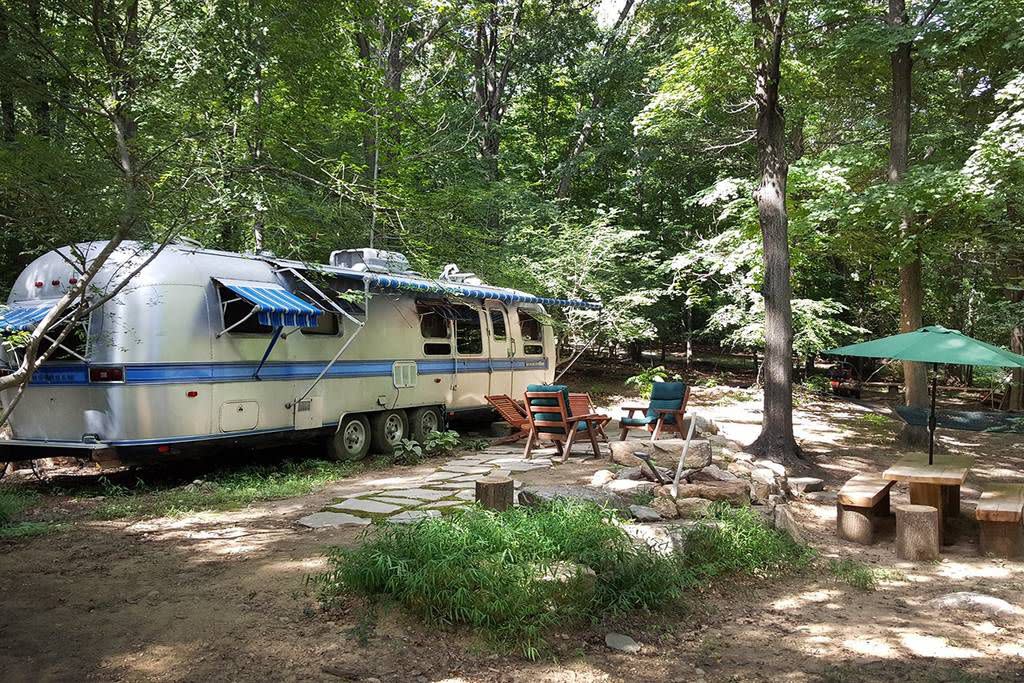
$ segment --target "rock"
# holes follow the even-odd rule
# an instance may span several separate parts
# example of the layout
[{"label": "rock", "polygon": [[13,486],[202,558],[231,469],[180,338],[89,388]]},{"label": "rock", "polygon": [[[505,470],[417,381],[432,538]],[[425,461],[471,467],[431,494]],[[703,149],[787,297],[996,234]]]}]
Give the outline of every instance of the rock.
[{"label": "rock", "polygon": [[391,516],[387,521],[396,524],[408,524],[417,522],[424,519],[441,517],[441,511],[437,509],[427,509],[425,510],[409,510]]},{"label": "rock", "polygon": [[[647,453],[654,464],[674,470],[677,465],[685,444],[685,439],[664,439],[652,443],[648,441],[614,441],[609,444],[613,461],[628,467],[640,467],[644,462],[633,454],[638,451]],[[693,439],[690,443],[684,463],[684,469],[699,469],[711,463],[712,459],[711,445],[705,440]]]},{"label": "rock", "polygon": [[617,475],[613,472],[607,469],[603,469],[595,472],[591,477],[590,486],[596,487],[600,487],[615,479]]},{"label": "rock", "polygon": [[775,475],[784,477],[787,476],[786,468],[782,465],[773,461],[765,459],[758,459],[753,461],[753,465],[772,471]]},{"label": "rock", "polygon": [[618,471],[617,476],[618,479],[631,480],[640,480],[645,478],[641,467],[637,466],[638,467],[625,467]]},{"label": "rock", "polygon": [[748,462],[738,460],[728,464],[727,471],[739,477],[749,477],[752,468]]},{"label": "rock", "polygon": [[788,479],[789,488],[793,493],[800,494],[822,491],[824,488],[824,482],[820,479],[812,477],[793,477]]},{"label": "rock", "polygon": [[563,583],[569,583],[570,581],[581,580],[589,584],[596,584],[596,572],[590,567],[567,561],[560,561],[554,563],[543,572],[538,572],[540,581],[547,581]]},{"label": "rock", "polygon": [[771,495],[780,493],[781,489],[777,484],[775,474],[769,469],[757,467],[751,471],[750,496],[753,501],[759,503],[766,503]]},{"label": "rock", "polygon": [[658,554],[668,556],[683,550],[686,535],[687,527],[677,523],[636,524],[630,523],[621,524],[622,530],[633,539],[635,543],[646,547]]},{"label": "rock", "polygon": [[725,463],[733,462],[735,459],[736,452],[730,449],[726,448],[721,448],[715,458]]},{"label": "rock", "polygon": [[743,450],[743,446],[739,443],[732,440],[728,440],[725,445],[725,448],[733,452],[739,452]]},{"label": "rock", "polygon": [[715,464],[711,464],[706,467],[694,475],[693,479],[698,480],[737,481],[738,477],[732,473],[722,469]]},{"label": "rock", "polygon": [[350,514],[338,512],[318,512],[302,518],[298,520],[298,524],[313,529],[317,529],[348,525],[364,526],[371,523],[371,519],[358,517]]},{"label": "rock", "polygon": [[735,454],[734,459],[737,461],[752,462],[757,458],[752,454],[740,451]]},{"label": "rock", "polygon": [[[650,507],[657,511],[660,516],[665,519],[674,519],[678,517],[679,513],[677,509],[677,505],[678,501],[673,501],[672,499],[664,497],[657,497],[651,502]],[[692,499],[699,500],[706,503],[703,499]]]},{"label": "rock", "polygon": [[928,604],[933,607],[940,609],[962,609],[981,613],[989,616],[1018,615],[1024,613],[1021,608],[1000,598],[990,595],[980,593],[963,591],[949,594],[930,600]]},{"label": "rock", "polygon": [[[713,501],[724,501],[736,506],[749,505],[749,492],[747,482],[740,481],[730,482],[711,481],[689,484],[680,483],[676,499],[689,498],[701,498]],[[672,497],[671,484],[655,489],[656,495]]]},{"label": "rock", "polygon": [[654,482],[623,479],[617,479],[606,484],[604,488],[609,491],[629,495],[633,495],[645,493],[652,493],[657,486]]},{"label": "rock", "polygon": [[631,505],[629,508],[630,513],[634,519],[640,522],[656,522],[661,520],[662,518],[659,512],[654,508],[642,505]]},{"label": "rock", "polygon": [[790,535],[796,543],[805,544],[806,542],[805,537],[787,504],[780,504],[775,506],[773,514],[773,524],[776,529]]},{"label": "rock", "polygon": [[632,654],[639,652],[641,648],[640,644],[630,637],[623,634],[613,633],[606,634],[605,641],[606,645],[610,648],[616,650]]},{"label": "rock", "polygon": [[818,491],[804,494],[803,497],[806,500],[812,501],[823,504],[832,505],[836,504],[838,495],[836,491]]},{"label": "rock", "polygon": [[705,516],[712,501],[702,498],[689,497],[691,498],[680,498],[675,501],[675,505],[677,516],[687,518],[695,518]]},{"label": "rock", "polygon": [[[714,435],[710,435],[706,438],[711,444],[720,447],[728,447],[729,440],[723,435],[716,434]],[[738,450],[743,450],[741,449],[735,449]]]},{"label": "rock", "polygon": [[718,434],[719,428],[712,420],[697,415],[686,417],[683,421],[682,428],[683,434],[688,433],[691,420],[696,420],[695,429],[695,433],[704,434],[709,434],[713,435]]},{"label": "rock", "polygon": [[597,489],[586,486],[572,485],[524,485],[519,493],[519,504],[525,506],[536,506],[559,499],[567,499],[590,502],[601,506],[627,511],[629,504],[623,497],[605,488]]}]

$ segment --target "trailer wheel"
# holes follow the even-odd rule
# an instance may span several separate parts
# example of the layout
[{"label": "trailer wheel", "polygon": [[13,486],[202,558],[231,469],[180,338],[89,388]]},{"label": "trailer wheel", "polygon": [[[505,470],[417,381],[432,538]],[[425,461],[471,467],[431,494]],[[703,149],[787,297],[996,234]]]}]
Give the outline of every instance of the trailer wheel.
[{"label": "trailer wheel", "polygon": [[336,460],[358,460],[364,458],[370,450],[371,436],[370,422],[365,415],[347,415],[343,420],[338,430],[329,440],[327,446],[328,456]]},{"label": "trailer wheel", "polygon": [[393,453],[395,448],[406,436],[408,432],[408,420],[404,410],[387,410],[372,414],[371,421],[371,441],[374,452],[386,455]]},{"label": "trailer wheel", "polygon": [[438,409],[431,407],[421,407],[410,411],[409,418],[409,428],[410,438],[422,444],[432,432],[441,430],[441,417]]}]

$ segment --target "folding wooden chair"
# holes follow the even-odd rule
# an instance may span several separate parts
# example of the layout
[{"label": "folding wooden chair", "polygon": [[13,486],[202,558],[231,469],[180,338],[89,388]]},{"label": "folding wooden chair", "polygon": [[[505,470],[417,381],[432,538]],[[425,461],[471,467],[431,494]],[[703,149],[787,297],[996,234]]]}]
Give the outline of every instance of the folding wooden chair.
[{"label": "folding wooden chair", "polygon": [[605,431],[604,427],[611,421],[612,417],[597,412],[589,393],[569,393],[569,400],[570,411],[572,415],[582,415],[586,414],[595,415],[593,419],[595,431],[601,437],[603,441],[607,443],[609,439]]},{"label": "folding wooden chair", "polygon": [[529,424],[529,432],[523,458],[529,459],[535,442],[542,440],[553,441],[561,455],[561,463],[566,461],[578,432],[585,431],[589,437],[595,457],[601,458],[593,421],[601,416],[590,414],[572,416],[570,407],[568,387],[561,385],[528,385],[525,395]]},{"label": "folding wooden chair", "polygon": [[[690,394],[690,388],[683,382],[653,382],[651,398],[648,406],[622,406],[628,415],[620,420],[620,441],[625,439],[630,428],[644,428],[653,433],[650,440],[655,441],[664,429],[677,432],[680,437],[685,437],[682,430],[686,405]],[[642,417],[633,417],[636,411],[646,411]]]},{"label": "folding wooden chair", "polygon": [[525,408],[505,393],[500,395],[487,395],[485,398],[505,422],[509,424],[512,429],[512,434],[496,439],[493,443],[497,444],[512,443],[526,437],[528,433],[529,420]]}]

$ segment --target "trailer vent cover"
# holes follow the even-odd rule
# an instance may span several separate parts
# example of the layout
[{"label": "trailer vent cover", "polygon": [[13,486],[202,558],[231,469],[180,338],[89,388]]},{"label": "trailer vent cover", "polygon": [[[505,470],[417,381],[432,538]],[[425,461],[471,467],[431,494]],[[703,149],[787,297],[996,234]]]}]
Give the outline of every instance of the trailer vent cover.
[{"label": "trailer vent cover", "polygon": [[394,387],[399,389],[416,387],[417,378],[417,364],[413,361],[398,361],[393,364],[392,374]]}]

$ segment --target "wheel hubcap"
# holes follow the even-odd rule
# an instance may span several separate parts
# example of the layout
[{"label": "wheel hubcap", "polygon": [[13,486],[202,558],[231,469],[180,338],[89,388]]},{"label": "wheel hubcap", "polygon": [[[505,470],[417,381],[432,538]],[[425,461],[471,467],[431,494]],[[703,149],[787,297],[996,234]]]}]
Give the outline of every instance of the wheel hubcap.
[{"label": "wheel hubcap", "polygon": [[357,421],[353,421],[346,426],[343,437],[346,450],[350,452],[357,452],[361,450],[366,440],[366,434],[365,429],[361,422]]},{"label": "wheel hubcap", "polygon": [[438,419],[436,413],[429,411],[424,413],[421,419],[421,429],[424,435],[429,434],[434,431],[438,431]]},{"label": "wheel hubcap", "polygon": [[389,443],[396,444],[401,440],[403,433],[403,427],[401,418],[397,415],[393,414],[388,417],[385,422],[384,429],[385,436]]}]

